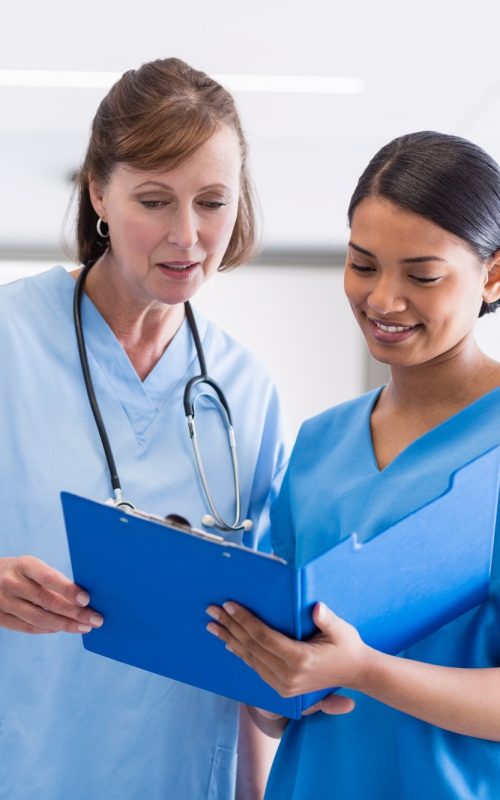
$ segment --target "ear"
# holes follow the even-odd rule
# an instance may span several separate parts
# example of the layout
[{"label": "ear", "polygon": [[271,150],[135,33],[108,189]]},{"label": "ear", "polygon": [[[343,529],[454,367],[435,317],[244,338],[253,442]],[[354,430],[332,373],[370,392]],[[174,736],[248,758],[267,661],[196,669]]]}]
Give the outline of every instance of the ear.
[{"label": "ear", "polygon": [[487,303],[493,303],[500,299],[500,249],[491,257],[487,266],[488,270],[488,275],[483,292],[483,300]]},{"label": "ear", "polygon": [[106,216],[104,198],[104,192],[102,187],[91,175],[89,178],[89,194],[92,205],[98,217],[99,217],[106,221]]}]

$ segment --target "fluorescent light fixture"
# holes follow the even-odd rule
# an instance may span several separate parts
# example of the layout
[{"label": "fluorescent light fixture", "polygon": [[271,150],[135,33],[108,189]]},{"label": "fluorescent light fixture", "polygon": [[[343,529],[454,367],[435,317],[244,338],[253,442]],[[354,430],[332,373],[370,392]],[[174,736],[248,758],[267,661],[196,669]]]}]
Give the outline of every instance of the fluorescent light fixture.
[{"label": "fluorescent light fixture", "polygon": [[353,94],[362,92],[364,88],[364,82],[361,78],[347,77],[309,76],[287,76],[230,74],[214,76],[214,78],[235,92],[249,92],[335,94]]},{"label": "fluorescent light fixture", "polygon": [[121,77],[121,73],[106,72],[72,71],[28,70],[0,70],[0,87],[49,88],[102,88],[107,89],[117,80]]},{"label": "fluorescent light fixture", "polygon": [[[354,94],[362,92],[365,88],[363,79],[352,77],[303,76],[246,75],[239,74],[213,75],[213,77],[234,92],[327,94]],[[0,87],[57,88],[76,88],[107,89],[122,76],[120,72],[64,71],[36,70],[0,70]]]}]

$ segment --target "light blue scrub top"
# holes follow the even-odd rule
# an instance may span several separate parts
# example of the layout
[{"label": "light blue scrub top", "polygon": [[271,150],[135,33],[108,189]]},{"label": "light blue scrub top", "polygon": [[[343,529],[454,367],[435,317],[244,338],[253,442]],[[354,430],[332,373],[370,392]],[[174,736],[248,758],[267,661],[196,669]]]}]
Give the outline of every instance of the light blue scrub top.
[{"label": "light blue scrub top", "polygon": [[[78,634],[27,635],[0,628],[0,800],[167,800],[171,798],[228,800],[234,796],[238,710],[236,702],[85,652]],[[70,577],[71,572],[59,496],[61,489],[104,501],[112,494],[106,463],[86,394],[77,352],[72,315],[73,278],[60,266],[38,276],[0,288],[0,557],[33,554]],[[206,507],[200,491],[182,401],[185,382],[199,370],[192,338],[185,322],[147,379],[141,382],[116,337],[86,295],[83,300],[83,321],[96,392],[126,496],[140,508],[158,514],[179,513],[198,526]],[[274,387],[254,358],[223,332],[196,314],[210,375],[223,386],[233,414],[240,461],[243,513],[257,523],[252,535],[254,542],[268,526],[268,505],[285,459],[281,410]],[[229,519],[234,497],[226,440],[218,413],[201,401],[197,413],[200,443],[218,508]],[[131,594],[141,590],[139,584],[130,588]]]},{"label": "light blue scrub top", "polygon": [[[500,388],[497,388],[411,444],[381,472],[376,464],[370,429],[370,416],[379,390],[326,412],[304,424],[300,432],[279,497],[272,512],[273,544],[277,553],[302,565],[355,531],[364,540],[391,525],[445,491],[453,471],[500,442]],[[500,744],[451,733],[396,711],[361,694],[344,691],[356,699],[356,709],[347,716],[330,716],[320,713],[289,724],[279,748],[266,793],[266,800],[498,800],[500,793]],[[490,596],[489,600],[406,651],[408,658],[446,666],[469,667],[500,666],[500,515],[499,511]]]}]

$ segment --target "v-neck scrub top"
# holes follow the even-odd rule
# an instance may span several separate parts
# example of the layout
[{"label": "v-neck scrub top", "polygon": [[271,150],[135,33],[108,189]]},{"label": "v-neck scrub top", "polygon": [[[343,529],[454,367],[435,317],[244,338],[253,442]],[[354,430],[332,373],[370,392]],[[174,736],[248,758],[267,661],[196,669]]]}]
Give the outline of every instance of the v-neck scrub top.
[{"label": "v-neck scrub top", "polygon": [[[238,710],[235,702],[84,651],[79,634],[28,635],[0,628],[0,800],[202,800],[229,800],[234,796]],[[0,557],[33,554],[71,578],[71,571],[59,494],[62,489],[102,501],[112,494],[105,458],[86,394],[78,356],[72,314],[74,280],[61,266],[0,288]],[[91,373],[126,497],[143,510],[159,514],[178,513],[198,526],[206,507],[198,480],[182,402],[186,381],[200,370],[188,325],[185,321],[151,373],[142,383],[123,349],[89,297],[83,296],[82,313]],[[273,384],[254,358],[225,333],[195,313],[210,375],[223,387],[231,407],[239,452],[243,514],[256,523],[247,544],[255,543],[268,527],[268,508],[285,462],[282,415]],[[227,519],[233,514],[234,490],[226,437],[218,411],[202,398],[197,406],[197,425],[206,471],[218,507]],[[131,591],[140,591],[140,578]]]},{"label": "v-neck scrub top", "polygon": [[[446,491],[452,473],[500,442],[500,388],[496,388],[408,446],[382,471],[376,463],[370,428],[370,417],[380,389],[327,411],[302,425],[279,496],[272,513],[272,540],[276,553],[300,565],[319,555],[356,530],[361,541],[368,539]],[[500,744],[444,731],[351,690],[341,692],[355,698],[357,708],[346,716],[330,716],[320,713],[288,723],[270,777],[265,800],[497,800],[500,795]],[[410,659],[451,667],[500,667],[500,517],[498,513],[490,595],[485,603],[450,623],[403,653]]]}]

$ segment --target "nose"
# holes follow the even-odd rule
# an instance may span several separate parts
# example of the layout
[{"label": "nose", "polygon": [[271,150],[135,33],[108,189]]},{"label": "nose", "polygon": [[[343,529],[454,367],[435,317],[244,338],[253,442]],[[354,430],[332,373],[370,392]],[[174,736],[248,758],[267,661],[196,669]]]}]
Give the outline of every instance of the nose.
[{"label": "nose", "polygon": [[183,250],[188,250],[194,247],[198,240],[198,234],[196,216],[190,207],[179,207],[169,220],[169,229],[167,237],[168,243],[174,245]]},{"label": "nose", "polygon": [[367,302],[369,306],[373,311],[382,316],[388,315],[392,313],[399,313],[405,310],[407,306],[407,302],[402,291],[400,282],[396,277],[383,276],[379,276],[370,291],[367,297]]}]

